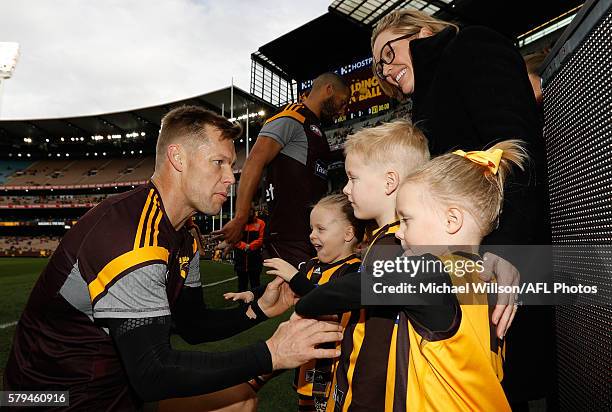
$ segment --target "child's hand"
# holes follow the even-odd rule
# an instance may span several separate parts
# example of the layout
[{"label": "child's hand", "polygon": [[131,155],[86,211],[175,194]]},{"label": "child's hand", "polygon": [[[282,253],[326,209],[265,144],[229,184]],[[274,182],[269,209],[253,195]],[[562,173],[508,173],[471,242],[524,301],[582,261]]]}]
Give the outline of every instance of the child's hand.
[{"label": "child's hand", "polygon": [[288,283],[298,271],[295,267],[290,264],[282,259],[278,258],[273,258],[264,260],[263,265],[268,268],[273,269],[266,272],[270,275],[275,275],[280,277]]},{"label": "child's hand", "polygon": [[230,300],[235,301],[240,300],[244,302],[245,303],[249,303],[254,300],[254,296],[253,292],[249,291],[245,291],[247,292],[240,292],[236,293],[230,292],[223,295],[226,300]]}]

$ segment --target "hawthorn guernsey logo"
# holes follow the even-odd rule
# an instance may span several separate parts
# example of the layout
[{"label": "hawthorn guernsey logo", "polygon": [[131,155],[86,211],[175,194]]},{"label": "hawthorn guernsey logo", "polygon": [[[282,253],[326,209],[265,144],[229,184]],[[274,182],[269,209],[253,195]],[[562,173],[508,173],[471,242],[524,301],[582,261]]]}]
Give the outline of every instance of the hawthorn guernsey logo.
[{"label": "hawthorn guernsey logo", "polygon": [[317,126],[313,124],[314,125],[310,125],[310,130],[317,135],[317,136],[322,137],[323,135],[321,131]]},{"label": "hawthorn guernsey logo", "polygon": [[180,272],[180,276],[184,278],[186,278],[188,271],[190,258],[186,256],[184,256],[179,258]]},{"label": "hawthorn guernsey logo", "polygon": [[314,274],[320,274],[321,272],[321,271],[320,267],[316,267],[313,273]]}]

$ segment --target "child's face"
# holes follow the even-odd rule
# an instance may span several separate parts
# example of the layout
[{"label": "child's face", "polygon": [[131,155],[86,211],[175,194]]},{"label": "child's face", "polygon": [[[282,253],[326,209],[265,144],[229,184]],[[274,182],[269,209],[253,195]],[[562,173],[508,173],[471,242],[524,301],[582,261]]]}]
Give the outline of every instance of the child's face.
[{"label": "child's face", "polygon": [[381,208],[384,207],[384,200],[386,199],[385,188],[386,183],[383,172],[374,166],[365,164],[360,154],[350,153],[346,156],[345,163],[345,170],[348,178],[348,182],[343,189],[343,193],[346,194],[353,207],[355,217],[363,220],[376,219],[381,213]]},{"label": "child's face", "polygon": [[[408,251],[414,246],[424,246],[443,245],[447,244],[448,239],[446,227],[444,224],[444,214],[438,204],[436,204],[426,191],[426,187],[422,184],[412,183],[407,183],[401,187],[397,196],[396,207],[396,211],[400,221],[400,227],[395,236],[400,240],[404,250]],[[416,254],[422,254],[421,250],[417,251],[413,250]]]},{"label": "child's face", "polygon": [[320,206],[315,206],[310,215],[310,223],[311,229],[310,240],[317,252],[317,256],[322,263],[331,263],[341,257],[345,253],[351,239],[351,226],[343,217],[340,212],[335,210],[330,207]]}]

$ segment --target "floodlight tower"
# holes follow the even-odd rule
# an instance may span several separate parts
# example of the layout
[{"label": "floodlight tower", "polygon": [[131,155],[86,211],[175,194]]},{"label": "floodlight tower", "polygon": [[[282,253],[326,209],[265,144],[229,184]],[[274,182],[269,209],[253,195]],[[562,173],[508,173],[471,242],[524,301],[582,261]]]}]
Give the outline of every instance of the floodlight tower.
[{"label": "floodlight tower", "polygon": [[0,42],[0,118],[1,116],[3,83],[11,77],[15,69],[18,60],[19,54],[19,44],[15,42]]}]

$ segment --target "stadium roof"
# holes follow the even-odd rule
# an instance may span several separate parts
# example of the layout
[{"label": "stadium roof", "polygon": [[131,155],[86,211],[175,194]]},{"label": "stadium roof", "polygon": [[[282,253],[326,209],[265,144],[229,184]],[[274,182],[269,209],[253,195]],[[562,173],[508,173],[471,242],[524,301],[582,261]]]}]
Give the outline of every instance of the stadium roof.
[{"label": "stadium roof", "polygon": [[367,56],[370,52],[369,44],[371,31],[364,27],[361,27],[345,17],[335,13],[327,13],[259,48],[259,52],[294,79],[309,79],[323,72],[333,69],[342,64]]},{"label": "stadium roof", "polygon": [[[83,136],[88,139],[94,135],[110,135],[131,133],[141,131],[154,131],[156,136],[159,129],[161,118],[172,108],[183,105],[198,105],[219,113],[224,109],[225,114],[228,118],[230,114],[231,87],[227,87],[216,91],[182,100],[167,103],[160,105],[119,112],[76,117],[44,119],[0,120],[0,151],[8,145],[23,144],[25,138],[31,138],[36,145],[36,139],[60,137]],[[266,102],[251,95],[238,87],[234,87],[234,116],[243,115],[248,107],[251,112],[264,111],[268,113],[275,109]]]},{"label": "stadium roof", "polygon": [[370,35],[373,27],[383,16],[394,10],[401,8],[417,8],[444,20],[454,21],[464,25],[485,25],[514,39],[549,22],[584,3],[580,0],[524,0],[502,1],[480,0],[336,0],[329,7],[329,12],[259,48],[255,55],[279,68],[291,78],[297,80],[310,79],[321,73],[370,55]]}]

